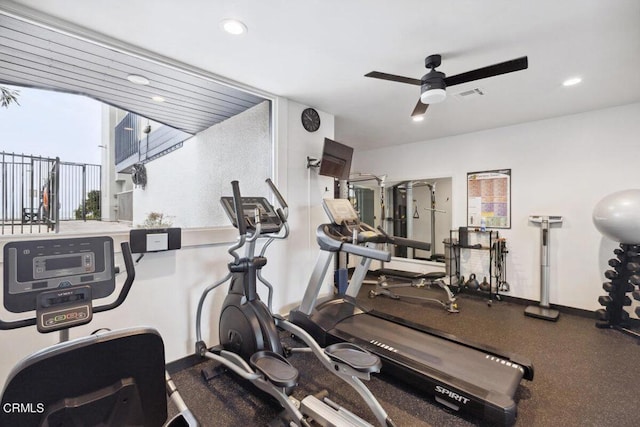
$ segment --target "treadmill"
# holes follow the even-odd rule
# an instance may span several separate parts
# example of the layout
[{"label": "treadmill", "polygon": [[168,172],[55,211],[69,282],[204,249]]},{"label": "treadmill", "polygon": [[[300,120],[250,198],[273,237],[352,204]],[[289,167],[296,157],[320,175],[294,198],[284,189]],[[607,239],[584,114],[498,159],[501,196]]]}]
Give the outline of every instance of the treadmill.
[{"label": "treadmill", "polygon": [[[349,342],[360,346],[377,355],[383,362],[383,373],[395,376],[434,398],[438,402],[453,410],[471,414],[492,424],[509,426],[515,423],[517,409],[514,396],[522,378],[532,381],[534,370],[531,362],[526,358],[488,346],[462,339],[450,334],[413,323],[366,307],[355,300],[372,260],[389,261],[391,257],[389,252],[377,248],[378,244],[386,241],[385,234],[359,221],[357,214],[348,199],[324,199],[323,206],[332,223],[318,226],[316,234],[321,251],[300,306],[290,312],[289,320],[305,329],[323,346],[338,342]],[[319,301],[318,296],[334,254],[341,251],[361,257],[344,295],[335,295]]]}]

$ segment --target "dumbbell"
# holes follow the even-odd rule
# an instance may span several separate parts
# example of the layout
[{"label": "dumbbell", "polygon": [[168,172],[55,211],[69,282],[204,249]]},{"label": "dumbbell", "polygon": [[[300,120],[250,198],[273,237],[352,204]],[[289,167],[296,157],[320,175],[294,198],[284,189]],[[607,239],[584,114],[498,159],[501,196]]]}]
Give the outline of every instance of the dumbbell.
[{"label": "dumbbell", "polygon": [[599,309],[595,312],[597,320],[605,321],[609,320],[609,316],[607,311],[605,310],[607,309]]},{"label": "dumbbell", "polygon": [[628,262],[627,265],[627,270],[632,272],[636,272],[640,271],[640,263],[636,262]]},{"label": "dumbbell", "polygon": [[624,286],[625,288],[624,293],[625,291],[625,293],[634,291],[635,288],[632,284],[628,283],[622,284],[620,283],[604,282],[602,286],[603,289],[608,292],[611,293],[615,292],[618,288],[618,286]]},{"label": "dumbbell", "polygon": [[[604,275],[607,279],[612,280],[618,278],[618,276],[619,276],[617,272],[613,270],[609,270],[605,271]],[[639,278],[640,280],[640,277]]]},{"label": "dumbbell", "polygon": [[636,300],[640,301],[640,291],[633,291],[632,294],[633,298]]},{"label": "dumbbell", "polygon": [[640,285],[640,275],[634,274],[629,277],[629,282],[633,285]]},{"label": "dumbbell", "polygon": [[619,267],[622,263],[621,260],[614,258],[608,260],[608,265],[614,268],[615,268]]},{"label": "dumbbell", "polygon": [[611,297],[609,296],[601,296],[598,298],[598,302],[599,302],[601,306],[605,306],[606,307],[610,305],[613,301]]}]

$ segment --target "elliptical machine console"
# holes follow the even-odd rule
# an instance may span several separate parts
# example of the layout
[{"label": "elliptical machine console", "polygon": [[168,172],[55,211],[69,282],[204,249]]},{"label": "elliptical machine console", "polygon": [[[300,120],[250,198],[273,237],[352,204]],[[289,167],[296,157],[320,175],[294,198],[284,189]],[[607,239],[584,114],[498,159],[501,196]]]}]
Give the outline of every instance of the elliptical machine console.
[{"label": "elliptical machine console", "polygon": [[[342,343],[323,348],[305,331],[281,317],[272,313],[270,307],[273,287],[261,275],[261,269],[268,263],[265,254],[266,249],[274,240],[287,238],[289,231],[287,222],[288,210],[287,204],[271,180],[266,179],[281,207],[276,209],[263,197],[241,197],[238,181],[232,181],[233,197],[223,197],[220,202],[239,233],[238,241],[227,250],[234,260],[228,264],[229,272],[223,279],[205,288],[199,302],[196,317],[196,355],[214,360],[263,391],[274,397],[285,410],[287,425],[309,426],[309,418],[324,426],[366,426],[371,424],[327,399],[321,400],[314,396],[308,396],[299,402],[289,395],[298,382],[299,371],[286,360],[278,329],[286,331],[305,343],[308,347],[291,349],[291,352],[311,352],[330,371],[351,386],[365,401],[380,425],[388,427],[395,426],[375,397],[360,380],[370,378],[370,373],[379,371],[381,363],[378,357],[352,344]],[[230,280],[229,290],[222,307],[219,323],[219,345],[209,349],[202,338],[202,313],[205,299],[210,292]],[[261,301],[256,290],[258,280],[269,288],[269,302],[268,306]],[[259,255],[256,255],[256,240],[261,237],[267,239]],[[241,258],[235,251],[244,247],[245,254]]]},{"label": "elliptical machine console", "polygon": [[[246,226],[249,231],[255,231],[257,226],[255,218],[259,214],[260,230],[261,234],[279,233],[283,225],[283,221],[278,215],[266,198],[262,197],[242,197],[242,215],[245,222]],[[234,197],[222,196],[221,203],[225,212],[231,221],[234,227],[238,228],[237,218],[235,210]]]}]

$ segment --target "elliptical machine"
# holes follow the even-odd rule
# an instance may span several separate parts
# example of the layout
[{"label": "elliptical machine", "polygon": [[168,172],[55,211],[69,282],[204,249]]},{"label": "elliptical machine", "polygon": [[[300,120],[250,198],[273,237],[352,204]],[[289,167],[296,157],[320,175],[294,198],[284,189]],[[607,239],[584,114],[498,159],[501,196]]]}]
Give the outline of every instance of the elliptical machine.
[{"label": "elliptical machine", "polygon": [[[309,426],[309,418],[324,426],[366,426],[371,424],[327,399],[321,400],[314,396],[307,396],[299,402],[289,395],[297,384],[299,372],[287,361],[277,328],[288,332],[305,343],[308,347],[290,350],[312,352],[328,370],[339,377],[357,391],[369,407],[380,425],[390,427],[395,425],[377,400],[360,379],[370,379],[371,372],[379,372],[381,363],[378,357],[350,343],[340,343],[323,349],[308,333],[272,312],[260,299],[257,292],[257,280],[263,283],[269,288],[269,306],[271,305],[272,287],[260,274],[261,269],[266,263],[265,252],[268,245],[276,239],[285,239],[289,232],[287,221],[287,204],[271,180],[267,178],[267,182],[281,207],[276,210],[264,197],[241,197],[238,181],[232,181],[233,197],[225,197],[221,199],[222,206],[239,233],[239,240],[227,250],[233,257],[233,261],[228,264],[229,272],[223,279],[207,287],[199,300],[196,319],[196,355],[214,360],[263,391],[275,398],[284,409],[285,421],[292,426]],[[202,337],[201,325],[204,302],[210,292],[230,280],[230,286],[220,315],[219,328],[220,345],[208,349]],[[261,236],[268,239],[259,255],[255,256],[256,242]],[[246,255],[241,258],[236,251],[244,246]]]}]

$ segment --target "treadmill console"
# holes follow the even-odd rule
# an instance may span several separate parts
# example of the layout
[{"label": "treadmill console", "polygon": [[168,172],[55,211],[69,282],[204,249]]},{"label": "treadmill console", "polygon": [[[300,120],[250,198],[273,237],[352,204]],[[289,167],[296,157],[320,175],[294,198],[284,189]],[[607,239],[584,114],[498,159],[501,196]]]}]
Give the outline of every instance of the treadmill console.
[{"label": "treadmill console", "polygon": [[[93,299],[109,296],[115,290],[114,259],[113,240],[109,237],[88,237],[80,239],[56,239],[10,242],[4,246],[4,261],[3,302],[6,309],[11,312],[18,313],[35,310],[38,304],[39,295],[46,291],[60,290],[71,291],[77,288],[85,289],[89,287]],[[87,291],[76,293],[72,292],[64,298],[81,298]]]},{"label": "treadmill console", "polygon": [[[255,220],[255,210],[258,209],[261,225],[261,234],[265,234],[278,233],[281,229],[283,224],[280,218],[266,198],[262,197],[242,197],[242,202],[243,216],[248,230],[255,231],[256,227]],[[237,219],[235,214],[234,201],[233,197],[224,196],[220,199],[225,212],[231,221],[234,227],[238,227]]]},{"label": "treadmill console", "polygon": [[348,199],[323,199],[323,207],[333,224],[344,226],[348,229],[349,233],[360,224],[359,217],[357,213]]}]

